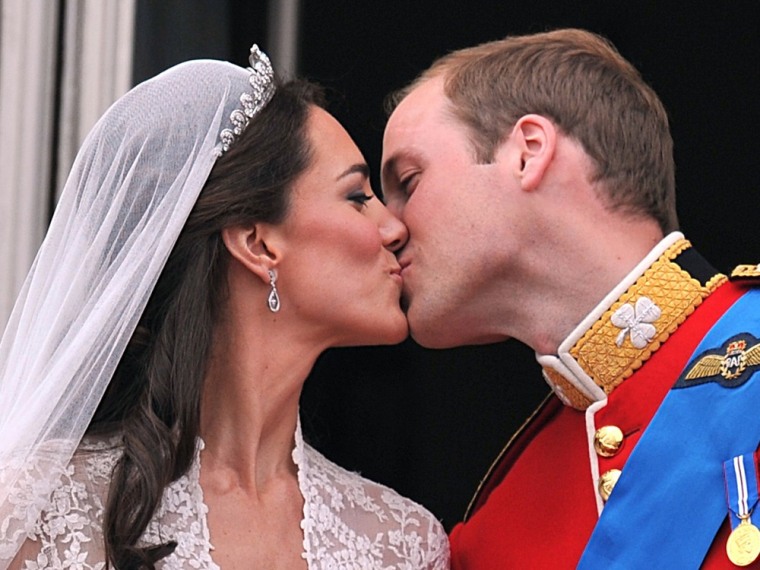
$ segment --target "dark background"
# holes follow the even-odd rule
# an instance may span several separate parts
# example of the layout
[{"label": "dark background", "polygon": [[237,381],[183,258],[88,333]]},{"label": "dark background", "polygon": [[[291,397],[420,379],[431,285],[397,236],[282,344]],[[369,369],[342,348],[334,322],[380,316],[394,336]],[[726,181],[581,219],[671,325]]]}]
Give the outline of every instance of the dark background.
[{"label": "dark background", "polygon": [[[738,263],[759,262],[756,140],[760,125],[758,97],[760,3],[755,1],[710,3],[609,1],[562,2],[398,1],[302,0],[299,73],[330,88],[334,112],[362,148],[375,176],[378,170],[385,117],[382,107],[384,95],[410,81],[436,57],[455,49],[517,33],[538,32],[565,26],[582,27],[608,36],[660,95],[670,116],[675,145],[679,212],[683,232],[719,270],[728,271]],[[387,484],[426,505],[450,528],[461,516],[479,480],[505,442],[547,392],[532,352],[517,342],[440,351],[426,350],[409,341],[399,346],[334,350],[322,356],[306,385],[301,405],[305,432],[313,444],[336,462]],[[254,40],[267,51],[267,2],[180,0],[157,1],[139,0],[135,79],[143,79],[181,60],[197,57],[217,57],[245,65],[249,46]]]}]

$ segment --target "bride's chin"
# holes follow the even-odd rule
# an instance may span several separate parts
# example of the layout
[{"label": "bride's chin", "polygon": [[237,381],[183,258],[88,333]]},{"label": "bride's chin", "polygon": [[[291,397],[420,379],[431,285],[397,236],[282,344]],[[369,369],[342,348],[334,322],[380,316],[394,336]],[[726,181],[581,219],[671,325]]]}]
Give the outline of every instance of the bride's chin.
[{"label": "bride's chin", "polygon": [[336,347],[379,346],[400,344],[409,336],[409,329],[407,319],[399,309],[397,314],[389,315],[382,320],[375,320],[371,328],[364,326],[359,330],[355,330],[351,333],[345,332],[342,339],[329,346]]},{"label": "bride's chin", "polygon": [[375,339],[367,344],[378,345],[392,345],[401,343],[408,337],[409,333],[408,323],[404,314],[399,310],[398,315],[394,315],[391,322],[388,322],[387,325],[377,330],[377,334]]},{"label": "bride's chin", "polygon": [[397,328],[396,333],[393,338],[388,344],[395,344],[403,342],[407,338],[409,334],[409,328],[408,323],[405,316],[401,313],[400,321]]}]

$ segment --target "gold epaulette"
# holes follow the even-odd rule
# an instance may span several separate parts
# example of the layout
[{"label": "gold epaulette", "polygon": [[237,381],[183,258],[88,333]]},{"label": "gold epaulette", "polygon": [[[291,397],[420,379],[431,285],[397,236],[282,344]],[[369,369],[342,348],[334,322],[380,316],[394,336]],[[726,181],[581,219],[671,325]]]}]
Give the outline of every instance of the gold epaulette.
[{"label": "gold epaulette", "polygon": [[735,267],[730,275],[730,280],[735,281],[749,281],[760,282],[760,264],[752,265],[743,264]]}]

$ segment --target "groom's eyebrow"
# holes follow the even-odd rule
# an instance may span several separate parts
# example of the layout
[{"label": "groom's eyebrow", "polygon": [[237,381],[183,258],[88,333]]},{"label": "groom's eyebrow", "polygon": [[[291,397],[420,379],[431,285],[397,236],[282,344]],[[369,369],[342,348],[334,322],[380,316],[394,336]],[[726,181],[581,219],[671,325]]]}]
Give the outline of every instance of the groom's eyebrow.
[{"label": "groom's eyebrow", "polygon": [[381,180],[385,181],[393,174],[395,174],[396,167],[398,160],[398,153],[388,159],[382,166],[381,176]]}]

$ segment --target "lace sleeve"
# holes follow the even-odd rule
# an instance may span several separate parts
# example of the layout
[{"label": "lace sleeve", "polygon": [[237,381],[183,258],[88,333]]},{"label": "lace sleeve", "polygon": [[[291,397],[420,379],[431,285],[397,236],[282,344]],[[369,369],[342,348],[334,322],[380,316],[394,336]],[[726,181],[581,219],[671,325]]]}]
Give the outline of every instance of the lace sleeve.
[{"label": "lace sleeve", "polygon": [[60,483],[53,492],[48,503],[11,564],[10,569],[37,570],[56,568],[70,568],[80,570],[102,570],[106,568],[102,525],[105,502],[112,470],[119,454],[114,448],[102,449],[91,448],[78,451],[61,476]]},{"label": "lace sleeve", "polygon": [[396,528],[388,531],[389,535],[390,548],[402,563],[396,567],[406,569],[421,568],[433,570],[447,570],[449,566],[449,544],[447,536],[440,522],[428,511],[423,507],[389,489],[384,489],[381,494],[381,504],[385,503]]}]

